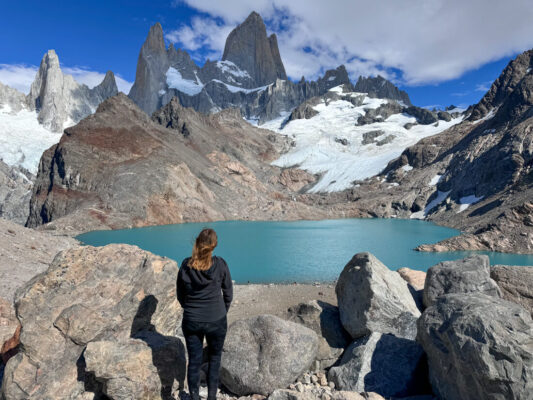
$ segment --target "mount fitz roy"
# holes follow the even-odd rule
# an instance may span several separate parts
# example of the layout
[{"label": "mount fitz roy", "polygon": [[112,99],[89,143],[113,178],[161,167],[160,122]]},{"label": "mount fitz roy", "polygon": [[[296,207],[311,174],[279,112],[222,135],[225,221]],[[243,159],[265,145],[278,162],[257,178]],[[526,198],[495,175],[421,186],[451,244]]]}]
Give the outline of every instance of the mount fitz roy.
[{"label": "mount fitz roy", "polygon": [[[158,23],[152,26],[139,54],[135,82],[129,94],[130,98],[149,115],[166,104],[174,97],[178,97],[182,105],[206,113],[214,113],[226,108],[239,108],[246,119],[258,121],[260,124],[286,114],[307,99],[325,94],[329,89],[341,85],[352,86],[344,65],[326,72],[324,76],[316,81],[307,81],[303,78],[297,83],[288,80],[279,51],[275,34],[267,35],[265,24],[259,14],[252,12],[245,21],[234,29],[227,38],[223,55],[220,61],[207,60],[203,67],[197,66],[186,51],[180,49],[176,50],[172,43],[167,49],[164,42],[162,26]],[[370,89],[371,95],[381,96],[404,101],[406,105],[411,105],[407,95],[382,78],[378,79],[369,78],[363,81],[364,88]]]}]

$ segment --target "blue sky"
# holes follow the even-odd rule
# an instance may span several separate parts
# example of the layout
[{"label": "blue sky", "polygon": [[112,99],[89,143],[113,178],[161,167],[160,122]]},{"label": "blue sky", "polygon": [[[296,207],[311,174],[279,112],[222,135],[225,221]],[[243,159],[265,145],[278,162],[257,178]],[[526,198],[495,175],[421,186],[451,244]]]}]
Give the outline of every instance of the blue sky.
[{"label": "blue sky", "polygon": [[[134,79],[138,53],[150,26],[161,21],[167,41],[188,49],[200,64],[208,57],[215,58],[220,56],[227,33],[254,8],[264,16],[268,31],[277,33],[282,57],[290,77],[298,80],[302,75],[314,79],[326,69],[345,63],[353,80],[360,74],[383,74],[408,92],[414,104],[424,106],[468,105],[477,102],[512,57],[533,46],[532,2],[513,0],[507,1],[503,14],[500,2],[489,0],[470,0],[467,5],[458,0],[428,0],[421,6],[422,0],[385,0],[371,4],[367,1],[337,1],[345,8],[340,10],[321,9],[324,3],[299,0],[258,1],[254,2],[235,0],[221,1],[199,0],[136,1],[80,1],[23,1],[5,2],[0,30],[0,81],[9,85],[23,87],[30,82],[44,53],[52,47],[58,53],[62,66],[79,80],[93,86],[109,68],[122,78],[120,85],[124,91]],[[394,8],[401,2],[403,8]]]}]

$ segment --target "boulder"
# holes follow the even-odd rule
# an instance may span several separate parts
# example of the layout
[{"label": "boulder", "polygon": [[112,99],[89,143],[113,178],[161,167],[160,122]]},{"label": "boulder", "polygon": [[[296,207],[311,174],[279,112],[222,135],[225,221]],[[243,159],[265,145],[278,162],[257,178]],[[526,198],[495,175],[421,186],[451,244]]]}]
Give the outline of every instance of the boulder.
[{"label": "boulder", "polygon": [[400,337],[413,339],[416,335],[416,321],[420,314],[406,282],[395,272],[390,270],[370,253],[357,253],[344,268],[335,287],[341,320],[343,326],[353,339],[368,335],[373,332],[390,333]]},{"label": "boulder", "polygon": [[[159,365],[170,359],[179,361],[174,364],[175,374],[185,375],[184,345],[175,338],[182,312],[176,297],[175,281],[178,270],[177,263],[129,245],[109,245],[98,248],[87,246],[70,249],[58,254],[47,271],[38,275],[17,291],[15,306],[17,316],[22,325],[20,338],[21,351],[8,361],[4,373],[2,393],[4,399],[65,399],[88,398],[92,395],[98,398],[104,394],[104,381],[113,378],[99,372],[105,371],[105,365],[95,369],[101,376],[97,379],[93,373],[86,371],[85,349],[90,342],[115,342],[120,344],[133,338],[141,340],[151,349],[152,363],[159,375],[160,385],[165,386],[167,377]],[[161,356],[160,343],[173,342],[174,353]],[[114,359],[116,352],[108,352],[98,357],[111,357],[101,362],[116,364],[120,359]],[[134,398],[142,397],[139,392]]]},{"label": "boulder", "polygon": [[[139,398],[142,394],[143,398],[156,399],[161,398],[165,399],[170,398],[174,381],[183,385],[185,377],[185,369],[175,367],[185,363],[185,355],[183,351],[183,347],[178,345],[177,339],[163,338],[154,340],[148,342],[138,339],[129,339],[121,342],[109,341],[98,341],[89,343],[84,353],[87,371],[93,374],[98,381],[103,383],[103,391],[105,395],[115,400],[126,400]],[[149,341],[151,336],[147,335]]]},{"label": "boulder", "polygon": [[316,358],[318,347],[318,338],[315,332],[301,325],[270,315],[260,315],[255,317],[235,321],[229,327],[223,351],[220,378],[224,386],[232,392],[240,396],[255,393],[267,395],[276,389],[285,387],[296,380],[303,372],[307,370]]},{"label": "boulder", "polygon": [[498,265],[492,267],[490,270],[490,276],[498,285],[502,293],[502,297],[506,300],[522,305],[525,309],[529,311],[533,318],[533,267],[511,266]]},{"label": "boulder", "polygon": [[461,293],[480,292],[492,296],[501,297],[501,292],[496,283],[490,278],[490,267],[489,258],[484,255],[474,255],[461,260],[442,262],[428,269],[424,289],[423,300],[426,307],[431,306],[436,300],[440,296],[450,293]]},{"label": "boulder", "polygon": [[341,324],[338,307],[332,305],[321,301],[313,300],[306,303],[301,303],[296,306],[289,308],[289,320],[293,322],[299,323],[314,331],[319,336],[319,343],[316,361],[319,361],[321,370],[327,368],[336,362],[350,342],[350,337]]},{"label": "boulder", "polygon": [[339,364],[331,368],[328,373],[329,380],[334,382],[337,389],[361,392],[375,392],[385,397],[394,396],[398,397],[422,394],[430,390],[427,384],[427,373],[424,367],[423,350],[419,344],[412,340],[397,337],[393,335],[374,332],[367,336],[353,342],[346,350]]},{"label": "boulder", "polygon": [[438,298],[432,306],[426,309],[418,322],[418,333],[417,340],[422,346],[428,357],[430,380],[435,394],[441,399],[530,399],[533,392],[533,322],[529,313],[520,306],[502,299],[479,292],[449,294]]},{"label": "boulder", "polygon": [[423,290],[424,288],[426,276],[426,272],[422,271],[415,270],[408,268],[404,267],[397,270],[397,272],[415,291]]}]

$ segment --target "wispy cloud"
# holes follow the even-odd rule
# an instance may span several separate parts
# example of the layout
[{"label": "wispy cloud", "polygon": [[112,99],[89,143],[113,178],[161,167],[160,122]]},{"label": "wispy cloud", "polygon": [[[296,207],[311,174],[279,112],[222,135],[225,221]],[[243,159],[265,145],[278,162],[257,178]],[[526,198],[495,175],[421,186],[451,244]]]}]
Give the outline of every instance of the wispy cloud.
[{"label": "wispy cloud", "polygon": [[[12,64],[0,64],[0,82],[16,89],[25,94],[29,93],[31,85],[35,78],[39,67],[34,65]],[[94,71],[86,67],[66,67],[62,66],[61,68],[64,73],[72,75],[77,82],[86,85],[91,88],[101,83],[105,77],[105,73]],[[124,79],[119,75],[115,75],[117,86],[120,92],[128,93],[133,83]]]},{"label": "wispy cloud", "polygon": [[198,58],[204,53],[221,54],[227,32],[254,10],[260,13],[266,21],[269,29],[277,33],[280,50],[289,76],[296,79],[303,75],[312,78],[325,69],[344,63],[353,77],[359,74],[390,74],[391,69],[400,71],[403,84],[413,85],[435,83],[457,78],[467,71],[487,63],[533,47],[533,25],[530,17],[533,13],[533,2],[525,0],[509,0],[504,2],[480,0],[426,0],[385,0],[370,2],[363,0],[340,0],[335,2],[300,0],[259,0],[252,2],[245,0],[230,0],[222,2],[214,0],[180,0],[204,15],[168,34],[167,39],[197,53]]},{"label": "wispy cloud", "polygon": [[492,81],[485,81],[487,82],[483,82],[476,85],[475,90],[476,91],[483,92],[487,92],[490,88],[492,84]]}]

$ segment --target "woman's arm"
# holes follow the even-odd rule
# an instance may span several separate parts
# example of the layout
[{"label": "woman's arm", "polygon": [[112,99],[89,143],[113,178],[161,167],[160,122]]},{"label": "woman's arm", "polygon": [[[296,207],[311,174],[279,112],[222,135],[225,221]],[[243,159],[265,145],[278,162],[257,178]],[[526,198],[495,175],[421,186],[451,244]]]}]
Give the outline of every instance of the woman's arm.
[{"label": "woman's arm", "polygon": [[229,269],[225,260],[221,258],[224,268],[224,275],[222,281],[222,286],[221,284],[222,289],[223,297],[226,309],[227,312],[230,307],[233,297],[233,285],[231,275]]},{"label": "woman's arm", "polygon": [[177,298],[181,306],[183,307],[184,305],[186,295],[185,292],[185,286],[183,282],[182,275],[182,268],[180,268],[178,273],[177,280],[176,288]]}]

